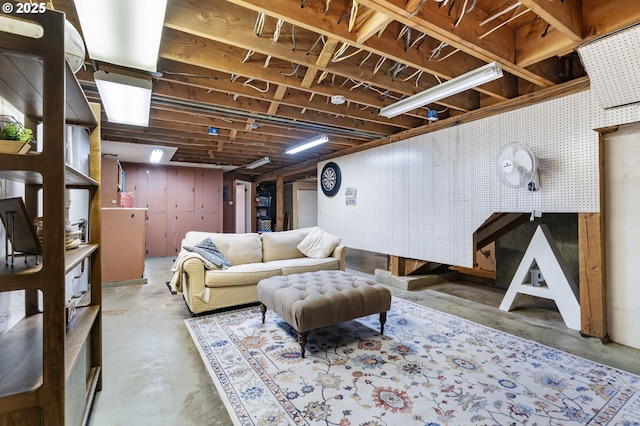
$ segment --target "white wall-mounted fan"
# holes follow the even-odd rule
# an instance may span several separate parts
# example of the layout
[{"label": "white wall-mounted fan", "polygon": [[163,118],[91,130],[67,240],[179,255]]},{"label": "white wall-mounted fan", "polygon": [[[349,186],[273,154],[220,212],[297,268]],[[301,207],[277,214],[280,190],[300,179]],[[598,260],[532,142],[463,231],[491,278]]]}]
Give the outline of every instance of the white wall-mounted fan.
[{"label": "white wall-mounted fan", "polygon": [[510,142],[503,146],[498,154],[497,163],[497,173],[500,181],[507,186],[513,188],[520,188],[525,187],[530,191],[536,191],[540,189],[537,166],[537,160],[532,150],[527,144],[520,142]]}]

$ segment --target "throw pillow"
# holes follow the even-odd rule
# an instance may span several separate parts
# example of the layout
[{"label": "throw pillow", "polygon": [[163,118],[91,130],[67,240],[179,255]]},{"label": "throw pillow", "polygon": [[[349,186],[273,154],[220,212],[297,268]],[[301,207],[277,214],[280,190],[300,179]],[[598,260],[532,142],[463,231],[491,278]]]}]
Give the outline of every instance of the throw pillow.
[{"label": "throw pillow", "polygon": [[339,244],[342,239],[329,233],[315,226],[311,231],[297,246],[298,250],[308,257],[313,258],[327,258]]},{"label": "throw pillow", "polygon": [[194,246],[184,246],[184,249],[188,251],[194,252],[200,255],[208,261],[221,268],[224,269],[231,266],[231,263],[217,247],[209,237],[208,237],[203,240]]}]

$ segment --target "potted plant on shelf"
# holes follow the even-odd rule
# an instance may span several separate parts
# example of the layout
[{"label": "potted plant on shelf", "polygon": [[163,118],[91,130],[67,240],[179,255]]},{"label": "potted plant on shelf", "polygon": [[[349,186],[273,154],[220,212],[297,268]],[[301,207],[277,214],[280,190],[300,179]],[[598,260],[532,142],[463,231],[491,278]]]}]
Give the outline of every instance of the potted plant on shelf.
[{"label": "potted plant on shelf", "polygon": [[17,153],[22,154],[26,153],[31,149],[31,145],[33,133],[31,129],[26,128],[20,123],[14,120],[2,120],[0,123],[0,153]]}]

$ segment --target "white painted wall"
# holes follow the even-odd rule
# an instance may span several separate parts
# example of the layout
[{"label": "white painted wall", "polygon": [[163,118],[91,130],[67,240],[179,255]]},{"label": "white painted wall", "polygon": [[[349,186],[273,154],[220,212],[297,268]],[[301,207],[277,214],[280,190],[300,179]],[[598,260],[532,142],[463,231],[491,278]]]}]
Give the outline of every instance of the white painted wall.
[{"label": "white painted wall", "polygon": [[317,226],[317,189],[297,189],[297,204],[298,220],[296,228],[304,228]]},{"label": "white painted wall", "polygon": [[[472,258],[472,234],[492,212],[530,212],[534,209],[544,212],[600,212],[598,132],[592,129],[629,124],[617,133],[608,135],[606,144],[605,187],[607,306],[610,338],[614,341],[640,349],[640,282],[635,265],[640,257],[640,198],[638,194],[640,181],[640,103],[603,111],[590,90],[473,122],[332,160],[342,168],[342,183],[340,192],[330,199],[318,190],[319,226],[343,238],[343,243],[351,247],[405,257],[471,267]],[[496,175],[495,162],[499,147],[510,141],[521,141],[530,145],[540,160],[541,190],[535,193],[509,188],[499,183]],[[345,206],[345,190],[348,186],[357,188],[357,206]],[[323,162],[318,164],[318,170],[322,171]]]},{"label": "white painted wall", "polygon": [[[473,232],[494,212],[530,212],[535,209],[544,212],[599,212],[599,168],[598,133],[592,130],[591,123],[599,110],[590,92],[583,92],[473,122],[452,127],[332,160],[338,164],[342,172],[342,183],[339,193],[330,199],[319,192],[319,226],[343,238],[343,242],[351,247],[394,255],[468,267],[473,267]],[[536,192],[510,188],[500,182],[496,174],[497,155],[503,145],[512,141],[524,142],[531,146],[540,163],[541,190]],[[355,187],[357,191],[357,205],[345,206],[346,187]],[[320,163],[317,169],[321,171],[324,163]]]},{"label": "white painted wall", "polygon": [[637,264],[640,257],[640,190],[640,122],[621,127],[618,132],[605,135],[605,196],[607,299],[609,334],[613,341],[640,349],[640,281],[637,270]]}]

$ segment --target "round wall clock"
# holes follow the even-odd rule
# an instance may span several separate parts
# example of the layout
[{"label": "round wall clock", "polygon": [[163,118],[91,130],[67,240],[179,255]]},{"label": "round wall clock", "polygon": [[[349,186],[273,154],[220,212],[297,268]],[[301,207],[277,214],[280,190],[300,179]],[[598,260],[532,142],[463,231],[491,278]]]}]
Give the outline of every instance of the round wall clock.
[{"label": "round wall clock", "polygon": [[333,162],[329,162],[323,167],[320,178],[321,180],[321,185],[324,195],[331,197],[336,195],[339,190],[341,182],[341,172],[339,166]]}]

